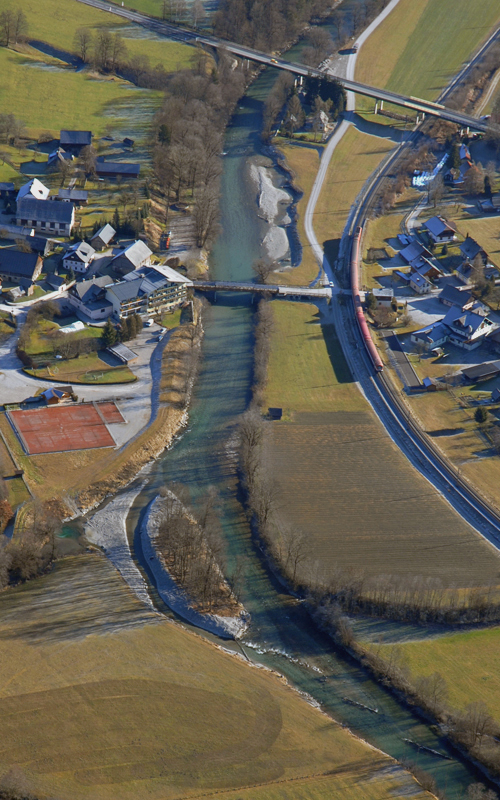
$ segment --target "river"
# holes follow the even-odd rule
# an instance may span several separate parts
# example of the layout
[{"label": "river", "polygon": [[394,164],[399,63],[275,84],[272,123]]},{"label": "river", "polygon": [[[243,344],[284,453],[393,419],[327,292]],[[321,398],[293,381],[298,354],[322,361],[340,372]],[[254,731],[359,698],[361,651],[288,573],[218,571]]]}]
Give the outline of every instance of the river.
[{"label": "river", "polygon": [[[286,593],[266,567],[252,538],[251,530],[239,501],[233,444],[236,420],[249,403],[252,374],[252,325],[253,309],[245,296],[228,294],[205,312],[202,368],[194,391],[188,425],[172,449],[157,461],[148,477],[148,481],[129,514],[128,525],[135,556],[155,586],[141,553],[138,530],[144,510],[163,483],[176,481],[188,485],[194,498],[210,486],[217,486],[222,500],[222,526],[227,546],[229,569],[239,560],[243,561],[242,600],[253,619],[240,647],[248,657],[280,672],[295,686],[315,699],[324,709],[372,744],[399,760],[413,761],[433,775],[438,785],[450,799],[459,798],[469,783],[479,780],[477,774],[465,763],[455,758],[447,761],[415,749],[404,742],[404,737],[436,750],[450,752],[443,741],[426,725],[375,682],[355,663],[336,650],[329,639],[315,629],[301,603]],[[252,264],[259,256],[264,223],[257,216],[255,188],[248,180],[248,158],[260,155],[260,136],[262,103],[276,77],[276,71],[267,69],[254,83],[240,103],[227,132],[222,183],[222,231],[211,254],[212,276],[219,280],[249,280]],[[345,702],[345,698],[379,710],[376,714]],[[239,645],[228,643],[237,650]]]}]

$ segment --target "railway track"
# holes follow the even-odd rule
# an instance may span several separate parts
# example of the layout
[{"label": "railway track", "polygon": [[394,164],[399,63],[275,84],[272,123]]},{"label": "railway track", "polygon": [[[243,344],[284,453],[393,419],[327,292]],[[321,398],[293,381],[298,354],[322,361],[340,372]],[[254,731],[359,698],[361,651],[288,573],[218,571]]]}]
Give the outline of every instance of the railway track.
[{"label": "railway track", "polygon": [[[360,387],[392,439],[418,470],[442,495],[462,517],[496,548],[500,550],[500,513],[462,476],[457,468],[449,461],[412,416],[411,411],[390,379],[384,371],[374,372],[373,364],[356,323],[356,311],[353,304],[349,302],[341,308],[337,303],[335,311],[337,331],[347,360]],[[386,157],[385,161],[370,178],[357,201],[357,205],[346,226],[344,246],[353,242],[356,229],[366,223],[369,211],[380,182],[388,175],[405,148],[418,134],[417,128],[407,140]],[[452,89],[448,87],[444,94]]]}]

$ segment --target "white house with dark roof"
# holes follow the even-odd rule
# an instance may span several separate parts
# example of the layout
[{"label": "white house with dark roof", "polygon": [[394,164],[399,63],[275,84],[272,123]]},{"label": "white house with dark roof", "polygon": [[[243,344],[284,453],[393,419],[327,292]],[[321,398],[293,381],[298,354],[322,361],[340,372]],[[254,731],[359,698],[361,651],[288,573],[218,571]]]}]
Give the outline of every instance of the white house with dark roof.
[{"label": "white house with dark roof", "polygon": [[420,295],[430,293],[432,289],[432,284],[425,275],[421,275],[418,271],[413,271],[410,275],[409,281],[409,285],[416,293]]},{"label": "white house with dark roof", "polygon": [[429,350],[446,342],[451,343],[465,350],[474,350],[483,343],[484,339],[494,333],[500,327],[486,317],[470,310],[463,311],[458,306],[452,306],[443,319],[433,324],[411,334],[411,342],[416,343],[421,343]]},{"label": "white house with dark roof", "polygon": [[442,243],[448,243],[453,241],[457,238],[455,227],[445,219],[439,216],[432,217],[423,224],[423,228],[428,234],[432,241],[437,244]]},{"label": "white house with dark roof", "polygon": [[465,261],[472,263],[478,254],[480,255],[484,265],[487,261],[488,257],[486,252],[477,241],[468,235],[464,241],[459,247],[461,253]]},{"label": "white house with dark roof", "polygon": [[55,202],[50,200],[44,200],[25,197],[17,203],[16,224],[22,226],[27,226],[32,227],[39,231],[49,232],[56,236],[69,236],[74,225],[75,219],[75,210],[72,203]]},{"label": "white house with dark roof", "polygon": [[113,283],[112,279],[107,276],[101,276],[79,282],[72,286],[68,294],[68,299],[70,303],[75,309],[94,321],[105,320],[113,313],[113,307],[110,301],[106,297],[106,288]]},{"label": "white house with dark roof", "polygon": [[72,268],[75,273],[85,274],[94,259],[96,252],[92,246],[86,242],[79,242],[72,245],[66,252],[63,257],[63,267],[68,270]]},{"label": "white house with dark roof", "polygon": [[24,199],[46,200],[50,194],[50,190],[40,181],[36,177],[22,186],[19,190],[16,199],[17,204]]},{"label": "white house with dark roof", "polygon": [[152,252],[148,246],[141,240],[136,240],[115,256],[110,263],[115,270],[123,275],[142,267],[150,265],[151,261]]}]

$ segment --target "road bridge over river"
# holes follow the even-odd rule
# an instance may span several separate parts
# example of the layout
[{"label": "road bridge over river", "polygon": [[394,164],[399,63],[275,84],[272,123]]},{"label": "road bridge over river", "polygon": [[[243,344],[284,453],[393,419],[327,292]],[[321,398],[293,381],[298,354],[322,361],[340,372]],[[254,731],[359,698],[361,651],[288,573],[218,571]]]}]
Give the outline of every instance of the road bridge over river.
[{"label": "road bridge over river", "polygon": [[[193,45],[199,43],[216,48],[223,48],[239,57],[287,71],[298,76],[325,77],[325,72],[281,58],[213,36],[204,34],[136,12],[103,0],[78,0],[78,1],[102,10],[113,13],[167,37]],[[336,78],[346,90],[359,94],[414,110],[421,114],[429,114],[457,124],[463,127],[482,132],[486,131],[487,121],[446,107],[441,104],[410,96],[403,95],[344,78]],[[497,38],[498,32],[489,38]]]},{"label": "road bridge over river", "polygon": [[332,289],[327,286],[316,287],[283,285],[261,284],[246,282],[216,281],[195,281],[194,288],[199,291],[206,292],[248,292],[260,294],[269,294],[284,297],[327,298],[331,298],[332,294]]}]

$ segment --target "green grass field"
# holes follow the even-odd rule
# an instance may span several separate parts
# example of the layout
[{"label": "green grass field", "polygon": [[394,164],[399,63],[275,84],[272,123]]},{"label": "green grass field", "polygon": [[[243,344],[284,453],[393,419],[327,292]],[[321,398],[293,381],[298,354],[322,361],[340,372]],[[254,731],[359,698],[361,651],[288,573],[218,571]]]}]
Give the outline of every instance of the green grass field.
[{"label": "green grass field", "polygon": [[[149,57],[153,66],[160,62],[167,72],[174,71],[179,67],[183,68],[190,64],[194,51],[192,47],[166,39],[159,41],[153,38],[137,38],[131,35],[131,31],[138,32],[145,37],[149,35],[139,27],[132,27],[115,15],[78,3],[73,0],[43,0],[42,4],[36,0],[19,0],[15,8],[23,8],[29,23],[28,35],[30,39],[38,39],[64,51],[73,52],[73,43],[76,30],[83,27],[89,28],[95,34],[105,26],[120,32],[125,39],[130,56],[141,54]],[[11,6],[10,0],[0,0],[0,13]]]},{"label": "green grass field", "polygon": [[449,704],[455,708],[462,709],[471,702],[483,701],[496,720],[500,722],[500,628],[495,628],[458,633],[401,645],[401,649],[414,677],[427,676],[437,671],[444,677],[448,684],[449,696]]},{"label": "green grass field", "polygon": [[393,760],[368,747],[309,704],[271,673],[252,667],[175,624],[154,615],[134,597],[103,556],[84,555],[65,559],[48,575],[0,595],[0,632],[2,643],[0,708],[3,722],[0,776],[15,766],[34,795],[89,800],[159,800],[195,797],[263,798],[375,800],[408,795],[425,796],[411,778],[393,767]]},{"label": "green grass field", "polygon": [[321,326],[318,308],[309,304],[276,302],[272,304],[274,324],[265,400],[265,405],[282,407],[287,418],[294,412],[319,412],[337,410],[363,410],[365,404],[354,382],[344,357],[333,326]]},{"label": "green grass field", "polygon": [[0,106],[24,121],[31,135],[37,135],[42,131],[49,131],[56,135],[61,128],[79,129],[83,126],[92,130],[95,135],[102,135],[110,121],[101,114],[105,106],[128,96],[132,102],[134,93],[127,83],[117,80],[95,80],[82,73],[66,70],[51,72],[26,65],[40,62],[4,48],[0,48],[0,71],[2,78],[0,85]]},{"label": "green grass field", "polygon": [[[497,0],[400,0],[398,5],[362,46],[357,62],[356,79],[402,93],[428,99],[435,99],[442,89],[487,36],[500,17],[500,9]],[[369,102],[360,108],[373,107],[373,101]]]}]

